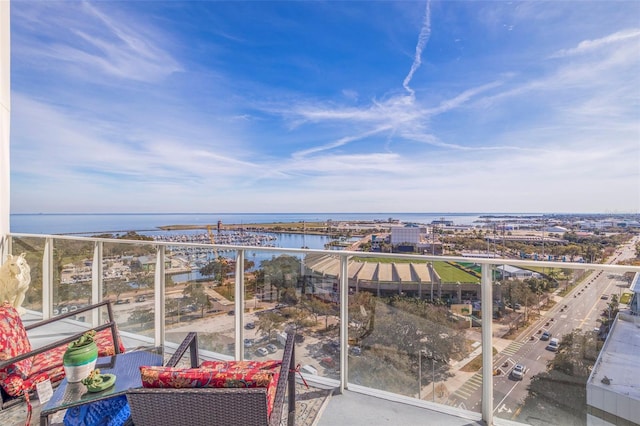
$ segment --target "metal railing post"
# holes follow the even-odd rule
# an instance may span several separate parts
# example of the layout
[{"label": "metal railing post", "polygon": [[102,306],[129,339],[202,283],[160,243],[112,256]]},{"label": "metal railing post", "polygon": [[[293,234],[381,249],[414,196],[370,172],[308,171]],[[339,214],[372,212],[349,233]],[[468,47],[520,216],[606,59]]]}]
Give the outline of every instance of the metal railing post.
[{"label": "metal railing post", "polygon": [[[94,251],[92,265],[92,286],[91,303],[95,304],[102,300],[103,264],[103,242],[97,241],[94,244]],[[91,313],[92,317],[91,322],[92,326],[97,326],[100,322],[100,310],[94,308]]]},{"label": "metal railing post", "polygon": [[340,380],[339,393],[343,393],[344,389],[347,388],[348,376],[348,303],[348,256],[342,255],[340,257],[340,284],[339,288],[340,302],[340,341],[342,350],[340,352]]},{"label": "metal railing post", "polygon": [[244,330],[243,326],[244,322],[244,304],[245,300],[244,293],[244,268],[245,250],[238,250],[236,253],[235,276],[235,287],[234,291],[235,299],[235,342],[236,340],[235,351],[236,359],[240,360],[244,360]]},{"label": "metal railing post", "polygon": [[154,279],[154,308],[155,312],[154,321],[154,345],[157,347],[164,347],[165,337],[165,287],[166,283],[165,268],[166,247],[163,245],[158,245],[156,248],[156,265]]},{"label": "metal railing post", "polygon": [[482,264],[481,275],[481,309],[482,317],[481,321],[482,327],[482,418],[486,425],[493,425],[493,368],[492,335],[493,300],[492,291],[492,265],[488,264]]},{"label": "metal railing post", "polygon": [[52,315],[53,305],[53,239],[48,237],[45,240],[42,263],[42,285],[43,319],[51,318]]}]

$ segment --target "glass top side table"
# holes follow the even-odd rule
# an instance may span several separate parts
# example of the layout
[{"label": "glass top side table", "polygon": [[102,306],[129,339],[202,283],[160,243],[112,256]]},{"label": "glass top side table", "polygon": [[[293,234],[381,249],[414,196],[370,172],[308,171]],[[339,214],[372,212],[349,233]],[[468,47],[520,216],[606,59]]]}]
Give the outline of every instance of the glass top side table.
[{"label": "glass top side table", "polygon": [[88,392],[86,386],[81,383],[69,383],[66,378],[59,385],[48,402],[42,408],[40,415],[40,426],[49,426],[49,416],[59,411],[122,395],[129,389],[142,386],[139,368],[141,366],[162,366],[163,359],[161,355],[143,351],[136,351],[112,356],[98,358],[95,368],[100,369],[101,374],[113,374],[117,376],[114,386],[99,392]]}]

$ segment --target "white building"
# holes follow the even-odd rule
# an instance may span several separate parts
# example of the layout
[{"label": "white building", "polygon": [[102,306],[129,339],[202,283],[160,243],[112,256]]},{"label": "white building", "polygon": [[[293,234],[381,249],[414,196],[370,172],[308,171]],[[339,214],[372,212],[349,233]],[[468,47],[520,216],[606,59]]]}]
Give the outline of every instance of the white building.
[{"label": "white building", "polygon": [[504,279],[519,279],[540,278],[541,276],[539,273],[529,270],[519,268],[509,265],[501,265],[496,267],[495,269],[501,273]]},{"label": "white building", "polygon": [[620,425],[639,425],[640,419],[640,360],[640,317],[620,313],[615,320],[589,378],[587,382],[587,425],[599,426]]},{"label": "white building", "polygon": [[419,227],[408,225],[410,226],[398,227],[391,227],[391,244],[396,245],[405,243],[414,244],[418,244],[420,241],[420,236],[424,229]]}]

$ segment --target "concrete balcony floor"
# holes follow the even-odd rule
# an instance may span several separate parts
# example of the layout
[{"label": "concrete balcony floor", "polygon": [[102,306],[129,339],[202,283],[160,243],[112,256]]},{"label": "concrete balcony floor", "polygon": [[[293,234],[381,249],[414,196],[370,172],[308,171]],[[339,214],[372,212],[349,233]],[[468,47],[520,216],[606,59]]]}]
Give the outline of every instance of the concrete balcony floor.
[{"label": "concrete balcony floor", "polygon": [[[400,426],[435,425],[450,426],[483,425],[479,413],[463,412],[459,410],[447,410],[448,407],[429,408],[427,403],[393,400],[359,392],[346,390],[343,394],[331,396],[328,400],[319,403],[323,405],[317,415],[296,422],[296,426],[332,426],[336,425],[365,426],[389,425]],[[0,411],[0,424],[8,426],[25,426],[26,412],[26,404],[24,403]],[[36,399],[33,403],[33,413],[30,425],[39,425],[40,404]],[[58,426],[63,425],[64,411],[55,414],[50,418],[52,426]],[[494,419],[494,424],[507,426],[520,424],[502,419]],[[301,401],[303,407],[310,404],[310,400]]]}]

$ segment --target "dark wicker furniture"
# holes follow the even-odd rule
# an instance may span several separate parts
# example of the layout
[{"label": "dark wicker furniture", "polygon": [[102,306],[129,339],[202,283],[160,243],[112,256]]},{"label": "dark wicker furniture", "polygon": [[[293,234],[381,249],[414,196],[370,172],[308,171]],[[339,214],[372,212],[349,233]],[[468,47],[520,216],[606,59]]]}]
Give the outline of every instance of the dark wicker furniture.
[{"label": "dark wicker furniture", "polygon": [[[51,343],[12,358],[0,361],[0,369],[22,360],[27,359],[46,352],[54,350],[77,339],[89,330],[102,331],[100,330],[110,329],[114,344],[114,350],[116,354],[121,352],[116,324],[110,302],[108,300],[99,303],[78,309],[74,311],[34,323],[24,325],[24,329],[28,332],[37,328],[56,323],[66,319],[73,318],[79,314],[101,308],[106,307],[108,314],[108,321],[100,325],[68,336]],[[0,389],[0,409],[4,409],[13,405],[24,402],[24,397],[12,397],[6,394],[4,390]],[[59,332],[63,332],[62,328]],[[34,391],[31,388],[30,392]],[[62,362],[60,358],[59,362]]]},{"label": "dark wicker furniture", "polygon": [[[281,371],[277,385],[274,404],[269,418],[267,414],[267,399],[266,388],[181,388],[177,389],[157,388],[140,388],[128,390],[127,395],[131,410],[132,422],[135,426],[173,426],[181,424],[190,426],[207,425],[275,426],[281,424],[286,393],[288,396],[287,425],[293,426],[295,418],[295,353],[294,342],[295,334],[290,333],[287,338],[282,361]],[[196,333],[190,333],[166,365],[174,368],[188,348],[190,349],[191,368],[199,366]]]}]

